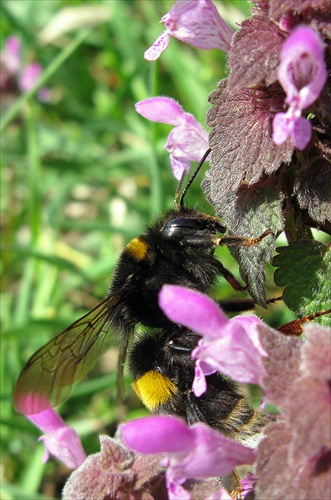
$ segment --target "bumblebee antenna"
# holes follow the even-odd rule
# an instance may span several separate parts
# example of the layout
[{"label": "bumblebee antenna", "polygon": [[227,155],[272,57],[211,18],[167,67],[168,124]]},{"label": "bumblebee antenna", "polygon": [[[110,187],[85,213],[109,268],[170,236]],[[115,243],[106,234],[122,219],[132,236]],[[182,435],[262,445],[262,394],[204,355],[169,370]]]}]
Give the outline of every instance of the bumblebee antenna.
[{"label": "bumblebee antenna", "polygon": [[174,204],[177,209],[179,208],[179,201],[178,203],[180,197],[181,191],[181,190],[185,176],[185,171],[183,171],[181,178],[179,181],[176,191],[174,200]]},{"label": "bumblebee antenna", "polygon": [[[182,177],[177,188],[174,203],[177,208],[183,208],[184,204],[184,199],[186,195],[188,190],[196,177],[201,168],[209,155],[211,151],[210,147],[204,154],[199,163],[193,174],[187,183],[180,196],[180,190],[182,186],[185,174],[183,173]],[[178,200],[179,198],[179,202],[178,204]]]}]

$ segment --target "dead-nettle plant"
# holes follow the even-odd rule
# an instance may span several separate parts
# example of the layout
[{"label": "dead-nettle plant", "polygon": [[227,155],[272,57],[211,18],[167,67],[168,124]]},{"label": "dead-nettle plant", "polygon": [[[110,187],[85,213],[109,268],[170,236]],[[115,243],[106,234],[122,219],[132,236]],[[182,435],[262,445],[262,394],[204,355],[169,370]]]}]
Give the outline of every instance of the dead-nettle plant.
[{"label": "dead-nettle plant", "polygon": [[[331,89],[330,80],[331,58],[331,3],[326,0],[262,0],[253,2],[252,16],[241,23],[235,33],[223,20],[211,0],[178,0],[162,20],[166,29],[144,55],[147,60],[154,61],[166,49],[172,37],[201,49],[218,49],[227,52],[228,77],[220,81],[209,97],[210,107],[206,120],[209,131],[170,97],[155,97],[136,103],[137,112],[151,120],[173,125],[166,144],[175,177],[179,178],[211,148],[210,165],[202,185],[207,197],[231,233],[240,236],[259,236],[269,229],[275,237],[266,238],[258,245],[232,250],[239,263],[241,275],[249,285],[249,290],[256,303],[266,305],[264,269],[266,261],[277,267],[274,277],[275,284],[284,288],[283,298],[288,307],[301,317],[331,308],[331,271],[330,244],[323,244],[313,238],[312,229],[319,229],[331,235]],[[234,317],[230,321],[211,299],[194,291],[176,286],[164,286],[159,297],[160,307],[171,320],[200,334],[201,339],[191,355],[196,367],[192,390],[196,397],[203,395],[207,387],[206,377],[218,371],[238,382],[259,384],[263,390],[265,402],[278,406],[279,414],[267,427],[260,443],[240,443],[222,435],[200,422],[190,426],[175,417],[156,416],[123,424],[116,438],[101,437],[101,452],[86,458],[78,437],[50,408],[28,417],[45,432],[44,442],[48,450],[75,470],[68,481],[63,494],[64,498],[164,498],[177,499],[202,498],[225,499],[230,497],[215,478],[226,475],[241,464],[250,464],[252,473],[242,479],[242,496],[251,495],[252,489],[257,499],[302,498],[330,498],[330,339],[330,315],[319,318],[324,325],[310,324],[304,328],[304,338],[288,337],[268,326],[255,316]],[[277,248],[278,255],[272,259],[275,238],[284,232],[288,244]]]},{"label": "dead-nettle plant", "polygon": [[[178,103],[166,97],[156,97],[137,103],[136,110],[147,118],[175,126],[166,144],[174,174],[178,178],[188,170],[190,161],[201,157],[206,144],[211,148],[210,167],[203,182],[203,190],[230,232],[239,236],[258,235],[269,229],[276,236],[284,231],[289,245],[278,248],[279,254],[273,261],[276,284],[285,288],[284,301],[297,315],[304,315],[330,308],[330,295],[327,282],[330,277],[330,262],[328,247],[314,240],[311,231],[313,227],[331,234],[331,104],[330,67],[331,7],[327,1],[254,1],[251,18],[242,22],[234,34],[220,17],[211,1],[178,1],[162,19],[167,28],[144,56],[148,59],[156,59],[167,46],[171,36],[202,49],[218,48],[228,53],[228,78],[222,80],[208,98],[212,106],[207,113],[206,124],[209,128],[209,136],[193,117],[181,109]],[[265,305],[264,276],[265,263],[271,260],[274,249],[271,237],[251,248],[238,247],[232,250],[240,265],[241,276],[250,283],[250,293],[258,303]]]}]

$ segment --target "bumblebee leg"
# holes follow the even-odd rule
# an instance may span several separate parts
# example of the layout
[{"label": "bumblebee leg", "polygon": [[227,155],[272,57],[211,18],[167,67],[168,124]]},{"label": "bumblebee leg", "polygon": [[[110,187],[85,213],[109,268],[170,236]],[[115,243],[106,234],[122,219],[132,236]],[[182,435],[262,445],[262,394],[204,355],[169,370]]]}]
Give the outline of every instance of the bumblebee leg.
[{"label": "bumblebee leg", "polygon": [[232,235],[225,236],[221,238],[219,238],[218,243],[218,245],[229,246],[253,246],[258,243],[265,238],[265,237],[269,235],[273,235],[272,231],[268,229],[263,234],[259,236],[254,238],[252,237],[244,237]]},{"label": "bumblebee leg", "polygon": [[[232,313],[242,312],[250,310],[255,308],[256,304],[253,299],[246,298],[248,299],[221,300],[217,302],[225,312]],[[282,299],[281,295],[267,300],[267,304],[271,304]]]},{"label": "bumblebee leg", "polygon": [[249,286],[248,284],[242,285],[232,273],[221,264],[221,262],[218,262],[218,273],[225,278],[235,291],[242,292],[247,290]]},{"label": "bumblebee leg", "polygon": [[238,474],[236,470],[233,470],[232,472],[227,475],[222,477],[219,479],[222,486],[228,493],[231,497],[232,498],[236,500],[242,500],[242,496],[241,493],[242,489],[240,479]]},{"label": "bumblebee leg", "polygon": [[305,316],[301,318],[299,318],[286,324],[279,328],[278,329],[280,332],[286,335],[292,335],[299,336],[302,334],[303,330],[303,324],[307,322],[309,322],[319,317],[327,314],[331,314],[331,309],[324,311],[319,311],[308,316]]}]

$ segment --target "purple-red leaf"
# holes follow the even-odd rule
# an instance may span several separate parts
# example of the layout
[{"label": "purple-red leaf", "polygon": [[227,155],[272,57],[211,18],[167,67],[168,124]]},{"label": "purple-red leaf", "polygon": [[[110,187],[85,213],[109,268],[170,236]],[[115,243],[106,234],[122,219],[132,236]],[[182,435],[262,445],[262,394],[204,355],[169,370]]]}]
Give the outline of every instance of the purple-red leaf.
[{"label": "purple-red leaf", "polygon": [[322,224],[326,221],[331,221],[331,163],[322,157],[316,157],[295,181],[294,186],[294,192],[297,196],[298,202],[302,210],[303,209],[307,209],[310,217],[315,221]]},{"label": "purple-red leaf", "polygon": [[284,36],[277,26],[266,17],[257,16],[243,22],[240,29],[235,33],[229,53],[229,66],[231,70],[228,82],[228,89],[235,90],[245,87],[253,87],[264,81],[268,86],[277,80],[277,69],[279,62],[279,58],[281,47],[284,41]]},{"label": "purple-red leaf", "polygon": [[211,168],[209,173],[212,201],[214,196],[223,197],[228,191],[236,191],[242,182],[252,185],[257,182],[266,174],[270,174],[276,171],[282,163],[290,162],[294,148],[290,140],[279,146],[275,145],[272,139],[272,121],[275,114],[282,109],[284,95],[277,84],[268,88],[264,86],[250,89],[242,89],[238,92],[230,93],[226,87],[226,79],[219,83],[219,89],[211,93],[209,100],[213,105],[207,115],[207,124],[211,129],[209,136],[209,144],[212,150]]},{"label": "purple-red leaf", "polygon": [[305,14],[306,19],[319,13],[323,14],[325,16],[331,12],[331,5],[329,0],[288,0],[284,2],[284,0],[272,0],[269,4],[269,14],[271,18],[276,19],[280,19],[289,13],[297,15]]}]

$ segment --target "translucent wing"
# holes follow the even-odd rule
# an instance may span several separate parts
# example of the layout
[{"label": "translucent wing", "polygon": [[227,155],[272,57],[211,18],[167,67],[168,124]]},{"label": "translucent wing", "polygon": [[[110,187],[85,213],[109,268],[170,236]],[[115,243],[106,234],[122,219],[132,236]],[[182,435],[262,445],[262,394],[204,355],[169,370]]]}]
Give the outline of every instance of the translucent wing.
[{"label": "translucent wing", "polygon": [[116,294],[108,297],[87,314],[78,320],[36,352],[29,360],[20,375],[15,387],[13,399],[16,410],[25,414],[31,414],[38,413],[52,406],[56,406],[66,400],[70,395],[73,384],[83,378],[92,368],[96,361],[114,342],[114,338],[109,332],[114,309],[123,299],[123,294]]}]

